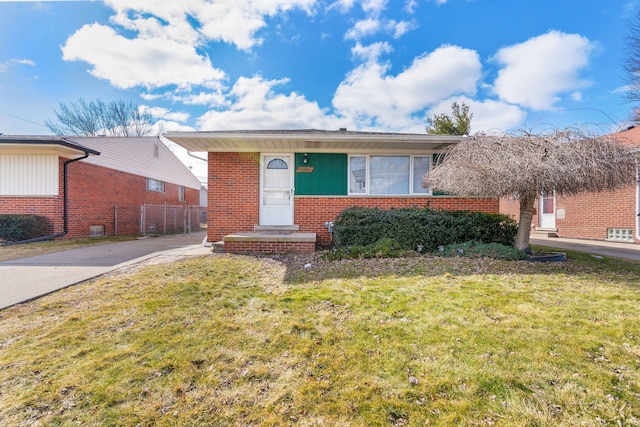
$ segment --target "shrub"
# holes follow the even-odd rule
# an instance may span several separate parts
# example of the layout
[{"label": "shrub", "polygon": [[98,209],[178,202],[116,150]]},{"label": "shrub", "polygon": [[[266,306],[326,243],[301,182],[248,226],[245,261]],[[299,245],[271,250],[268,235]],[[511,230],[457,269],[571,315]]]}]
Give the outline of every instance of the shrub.
[{"label": "shrub", "polygon": [[52,229],[52,225],[48,218],[43,216],[28,214],[0,214],[0,239],[3,240],[13,242],[31,239],[34,238],[44,236],[50,233]]},{"label": "shrub", "polygon": [[521,260],[526,258],[527,256],[524,252],[519,250],[512,246],[506,246],[499,243],[483,243],[470,241],[457,244],[452,244],[439,247],[435,254],[447,257],[467,257],[480,258],[484,257],[488,258],[510,260]]},{"label": "shrub", "polygon": [[426,252],[434,252],[438,246],[471,241],[486,243],[499,243],[506,246],[514,245],[517,229],[517,223],[507,215],[460,211],[446,211],[430,209],[405,208],[388,210],[373,208],[354,207],[342,211],[334,222],[334,241],[338,247],[371,245],[384,238],[396,239],[401,248],[407,250],[416,250],[419,246]]}]

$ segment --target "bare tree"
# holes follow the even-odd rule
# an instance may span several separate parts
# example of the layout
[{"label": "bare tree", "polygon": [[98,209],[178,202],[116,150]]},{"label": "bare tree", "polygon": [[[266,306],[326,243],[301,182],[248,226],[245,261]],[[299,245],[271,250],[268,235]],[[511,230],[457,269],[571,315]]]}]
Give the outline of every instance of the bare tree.
[{"label": "bare tree", "polygon": [[[633,18],[629,22],[627,32],[624,37],[624,52],[625,56],[623,60],[623,79],[627,85],[627,89],[625,93],[625,98],[629,101],[637,104],[640,100],[640,9]],[[640,121],[638,108],[634,113],[634,121]]]},{"label": "bare tree", "polygon": [[142,111],[135,103],[121,100],[115,100],[107,103],[99,99],[87,102],[80,97],[77,102],[66,104],[60,103],[60,110],[54,110],[57,121],[46,120],[45,124],[51,131],[59,135],[77,135],[94,136],[98,135],[121,136],[141,136],[150,135],[153,130],[153,119],[150,113]]},{"label": "bare tree", "polygon": [[590,136],[577,131],[569,130],[536,135],[524,132],[499,136],[478,135],[469,137],[445,150],[443,159],[425,178],[424,185],[464,196],[513,197],[519,200],[520,210],[519,226],[515,246],[522,250],[528,250],[535,199],[544,191],[565,195],[574,195],[581,192],[596,192],[614,190],[633,183],[635,178],[636,164],[635,157],[630,149],[617,141],[615,135],[599,136]]}]

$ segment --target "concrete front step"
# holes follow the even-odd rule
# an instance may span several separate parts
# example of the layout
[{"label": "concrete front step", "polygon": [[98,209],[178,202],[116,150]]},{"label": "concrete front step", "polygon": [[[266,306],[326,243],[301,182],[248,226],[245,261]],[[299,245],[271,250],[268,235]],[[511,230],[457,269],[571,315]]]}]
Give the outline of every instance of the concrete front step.
[{"label": "concrete front step", "polygon": [[540,229],[540,228],[535,230],[531,232],[531,237],[542,236],[553,238],[555,238],[559,237],[556,229]]}]

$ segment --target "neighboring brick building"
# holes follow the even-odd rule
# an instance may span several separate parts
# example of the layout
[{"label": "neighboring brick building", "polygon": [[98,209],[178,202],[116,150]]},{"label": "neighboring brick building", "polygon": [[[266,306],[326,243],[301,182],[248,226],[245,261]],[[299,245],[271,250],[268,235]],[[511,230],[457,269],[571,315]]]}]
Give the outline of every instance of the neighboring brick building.
[{"label": "neighboring brick building", "polygon": [[[94,234],[114,235],[116,231],[116,205],[122,214],[132,216],[131,221],[122,221],[118,234],[138,234],[140,230],[140,206],[144,204],[171,205],[199,205],[200,191],[200,182],[158,137],[72,137],[36,136],[0,136],[0,213],[23,213],[47,216],[53,224],[53,233],[62,237],[82,237]],[[65,225],[65,204],[67,213],[67,220]]]},{"label": "neighboring brick building", "polygon": [[[264,251],[268,252],[313,250],[314,244],[327,245],[331,242],[328,226],[344,208],[362,206],[383,208],[422,207],[493,212],[499,212],[499,199],[469,198],[432,194],[431,190],[422,187],[422,177],[431,167],[433,158],[445,147],[461,140],[459,136],[310,130],[255,131],[185,132],[166,133],[165,137],[191,151],[208,153],[208,242],[224,241],[224,251]],[[266,241],[265,231],[275,232],[269,245]],[[289,247],[285,233],[291,231]],[[302,241],[295,240],[296,234],[302,235]]]},{"label": "neighboring brick building", "polygon": [[[537,231],[554,234],[559,237],[598,240],[606,240],[634,243],[640,243],[640,182],[614,192],[590,193],[583,193],[572,197],[551,194],[538,200],[532,222],[532,232]],[[633,127],[616,134],[617,140],[624,144],[640,148],[640,127]],[[518,201],[503,199],[500,203],[500,212],[511,215],[517,220],[519,216]]]}]

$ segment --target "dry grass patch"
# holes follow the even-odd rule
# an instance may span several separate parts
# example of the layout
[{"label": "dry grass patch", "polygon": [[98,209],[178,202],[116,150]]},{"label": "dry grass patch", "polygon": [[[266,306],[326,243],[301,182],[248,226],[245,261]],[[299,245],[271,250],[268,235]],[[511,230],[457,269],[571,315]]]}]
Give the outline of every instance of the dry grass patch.
[{"label": "dry grass patch", "polygon": [[550,425],[640,425],[640,266],[636,263],[579,256],[564,264],[554,264],[418,257],[408,259],[325,262],[319,256],[264,258],[214,255],[171,264],[148,266],[81,285],[0,312],[0,425],[176,425],[299,426]]}]

